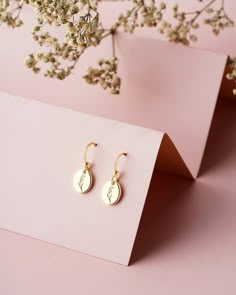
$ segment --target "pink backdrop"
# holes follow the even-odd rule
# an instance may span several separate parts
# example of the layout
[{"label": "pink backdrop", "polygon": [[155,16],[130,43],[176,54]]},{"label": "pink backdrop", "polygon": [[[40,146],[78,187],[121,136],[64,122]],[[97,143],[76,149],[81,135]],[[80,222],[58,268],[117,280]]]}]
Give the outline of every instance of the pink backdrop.
[{"label": "pink backdrop", "polygon": [[[236,195],[235,172],[236,158],[235,154],[236,146],[235,134],[236,130],[236,122],[235,118],[236,107],[233,102],[220,102],[217,107],[199,178],[193,183],[177,177],[161,174],[152,186],[152,196],[157,196],[149,199],[143,216],[134,254],[132,267],[126,268],[75,252],[54,246],[2,230],[0,237],[0,289],[2,294],[9,295],[18,293],[25,294],[76,294],[80,293],[89,294],[99,293],[108,294],[134,294],[141,295],[145,292],[151,295],[159,293],[163,295],[176,294],[212,294],[216,295],[229,294],[235,294],[236,290],[235,282],[236,264],[236,238],[235,234],[236,222]],[[0,34],[5,36],[5,45],[1,47],[1,66],[2,72],[0,83],[3,90],[14,92],[22,76],[31,77],[29,73],[19,71],[21,57],[25,55],[13,45],[16,40],[30,44],[30,37],[15,32],[7,33],[2,28]],[[236,54],[234,38],[236,29],[227,31],[219,38],[211,37],[203,31],[202,38],[198,46],[221,52]],[[226,1],[232,13],[235,7],[234,1]],[[24,92],[30,91],[30,86],[24,85]],[[17,77],[13,80],[4,80],[4,77]],[[18,72],[22,75],[13,76]]]}]

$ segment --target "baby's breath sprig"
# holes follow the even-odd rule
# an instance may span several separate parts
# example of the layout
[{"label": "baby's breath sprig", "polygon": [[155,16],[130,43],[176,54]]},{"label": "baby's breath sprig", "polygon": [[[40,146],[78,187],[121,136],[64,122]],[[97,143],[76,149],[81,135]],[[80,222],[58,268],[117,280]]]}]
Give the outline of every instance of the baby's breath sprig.
[{"label": "baby's breath sprig", "polygon": [[[234,23],[225,12],[224,4],[224,0],[221,0],[221,5],[219,9],[214,9],[213,6],[217,0],[211,0],[200,9],[192,12],[183,12],[179,10],[179,6],[177,3],[173,8],[173,17],[176,19],[177,23],[175,24],[165,21],[164,20],[159,28],[159,32],[166,35],[171,42],[180,43],[188,45],[192,42],[196,42],[198,39],[194,31],[200,27],[199,17],[205,14],[211,15],[209,17],[205,18],[203,22],[211,27],[214,34],[217,35],[225,28],[234,26]],[[198,0],[199,2],[203,2],[203,0]]]},{"label": "baby's breath sprig", "polygon": [[212,29],[212,31],[216,36],[219,35],[220,31],[221,31],[226,28],[233,27],[234,25],[234,23],[227,14],[224,7],[224,0],[222,0],[221,3],[221,5],[219,9],[215,9],[211,7],[206,8],[205,11],[211,16],[209,17],[204,19],[204,23],[207,25],[210,25]]},{"label": "baby's breath sprig", "polygon": [[[164,15],[167,8],[166,0],[130,0],[132,3],[132,7],[120,15],[115,23],[107,30],[104,29],[99,17],[98,4],[99,0],[0,0],[0,24],[4,23],[8,26],[14,28],[20,26],[23,22],[19,17],[24,4],[28,4],[33,7],[37,17],[37,22],[32,33],[33,39],[43,48],[42,52],[36,53],[31,53],[26,60],[26,66],[31,69],[34,73],[40,73],[42,63],[46,67],[45,76],[62,80],[69,76],[72,72],[80,58],[87,48],[92,46],[96,46],[101,43],[103,39],[111,35],[113,42],[113,57],[110,59],[99,59],[97,68],[89,68],[88,72],[84,77],[85,81],[90,84],[100,84],[104,89],[108,89],[112,93],[117,94],[120,92],[121,80],[118,74],[118,59],[115,53],[115,49],[114,36],[119,28],[123,28],[125,32],[133,33],[137,27],[143,27],[156,28],[160,33],[165,35],[170,42],[180,43],[187,45],[198,40],[196,30],[200,27],[200,23],[210,26],[214,34],[218,35],[223,29],[234,26],[234,22],[230,18],[226,12],[224,0],[195,0],[201,3],[201,7],[197,10],[188,12],[181,11],[177,3],[172,9],[174,21],[166,21]],[[65,34],[63,39],[54,37],[44,29],[51,26],[58,27],[62,27]],[[231,71],[226,78],[236,81],[236,62],[234,57],[230,61],[230,67]],[[220,3],[219,8],[215,6]],[[236,96],[236,89],[234,93]]]},{"label": "baby's breath sprig", "polygon": [[83,77],[88,84],[94,85],[99,84],[101,85],[103,89],[109,89],[111,94],[119,94],[120,92],[121,80],[117,73],[118,65],[118,59],[116,58],[106,59],[102,58],[98,60],[98,68],[94,68],[90,67],[88,70],[87,74]]},{"label": "baby's breath sprig", "polygon": [[131,9],[127,10],[125,14],[121,14],[118,19],[118,25],[123,27],[125,32],[128,32],[133,33],[136,27],[156,27],[163,17],[163,14],[166,8],[166,4],[164,2],[160,2],[158,6],[157,3],[156,5],[155,0],[133,0],[133,6]]},{"label": "baby's breath sprig", "polygon": [[[229,58],[228,60],[229,70],[230,68],[229,74],[228,72],[226,76],[228,80],[231,80],[235,82],[236,84],[236,57],[232,57],[234,58]],[[234,90],[233,88],[233,94],[236,95],[236,86]]]},{"label": "baby's breath sprig", "polygon": [[202,11],[190,12],[185,12],[179,11],[179,5],[175,4],[172,9],[173,11],[173,16],[177,23],[173,23],[163,20],[158,28],[158,30],[161,34],[165,34],[170,42],[181,43],[185,45],[189,45],[191,41],[192,42],[196,42],[197,41],[197,37],[193,32],[193,30],[195,30],[199,28],[199,24],[197,20],[201,13],[204,9]]},{"label": "baby's breath sprig", "polygon": [[38,18],[38,22],[42,24],[45,22],[51,25],[61,26],[68,23],[72,19],[76,21],[76,15],[78,16],[79,13],[86,10],[89,12],[93,9],[95,10],[97,6],[97,2],[91,2],[84,0],[25,0],[25,2],[33,7]]},{"label": "baby's breath sprig", "polygon": [[[42,2],[33,0],[28,1],[35,7],[38,18],[38,24],[33,28],[32,35],[34,40],[42,47],[49,48],[47,52],[35,53],[30,54],[26,60],[27,67],[33,70],[36,74],[40,72],[40,63],[43,63],[47,65],[45,76],[62,80],[69,76],[74,68],[80,57],[89,46],[95,46],[99,44],[103,36],[104,30],[99,20],[99,15],[96,9],[97,2],[82,1],[60,0],[43,0]],[[66,34],[62,43],[59,42],[58,38],[53,37],[47,32],[42,32],[42,27],[50,25],[63,26],[66,30]],[[50,1],[50,6],[47,5],[47,1]]]},{"label": "baby's breath sprig", "polygon": [[27,67],[33,70],[36,74],[40,72],[40,68],[39,63],[43,63],[47,65],[47,69],[45,75],[46,77],[55,78],[62,80],[69,76],[74,68],[77,62],[85,49],[85,47],[81,48],[79,51],[77,47],[76,48],[64,42],[64,43],[60,44],[57,38],[52,37],[48,32],[37,35],[38,34],[34,34],[34,38],[41,46],[45,45],[51,48],[48,52],[38,53],[33,53],[29,55],[25,62]]},{"label": "baby's breath sprig", "polygon": [[23,22],[20,17],[20,14],[24,4],[24,1],[22,0],[1,0],[0,3],[0,24],[6,23],[5,24],[9,27],[13,28],[20,27],[23,23]]},{"label": "baby's breath sprig", "polygon": [[110,32],[112,39],[112,45],[113,57],[109,59],[100,58],[98,61],[98,68],[89,67],[87,74],[83,77],[88,84],[90,84],[94,85],[99,84],[101,85],[103,89],[109,89],[111,94],[120,94],[121,80],[121,79],[118,74],[118,58],[116,57],[115,50],[115,35],[114,37],[115,32],[113,28],[111,31],[106,34],[105,37],[109,36]]}]

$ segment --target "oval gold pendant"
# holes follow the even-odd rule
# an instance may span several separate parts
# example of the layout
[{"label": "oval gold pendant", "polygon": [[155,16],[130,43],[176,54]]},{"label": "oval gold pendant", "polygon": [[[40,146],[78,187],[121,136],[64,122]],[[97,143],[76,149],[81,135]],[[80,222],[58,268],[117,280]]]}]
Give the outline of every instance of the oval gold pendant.
[{"label": "oval gold pendant", "polygon": [[76,191],[82,194],[88,192],[92,186],[93,178],[92,174],[89,169],[80,169],[75,175],[73,180],[73,184]]},{"label": "oval gold pendant", "polygon": [[108,181],[104,186],[102,192],[102,197],[104,202],[109,205],[114,205],[118,203],[121,197],[121,193],[122,193],[121,187],[118,181],[115,181],[113,184],[112,181]]}]

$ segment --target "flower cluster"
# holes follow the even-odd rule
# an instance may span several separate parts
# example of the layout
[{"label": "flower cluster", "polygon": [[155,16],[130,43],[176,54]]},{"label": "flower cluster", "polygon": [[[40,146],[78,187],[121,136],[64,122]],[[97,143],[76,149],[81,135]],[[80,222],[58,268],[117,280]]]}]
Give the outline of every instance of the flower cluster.
[{"label": "flower cluster", "polygon": [[24,2],[20,0],[10,1],[12,0],[1,0],[0,3],[0,24],[3,23],[12,28],[20,27],[23,23],[19,16],[23,6]]},{"label": "flower cluster", "polygon": [[199,23],[197,21],[197,17],[199,14],[197,11],[194,17],[189,18],[187,13],[179,11],[179,7],[177,3],[172,9],[173,11],[173,16],[176,21],[176,23],[171,23],[166,21],[162,21],[161,24],[158,29],[161,34],[165,34],[170,42],[181,43],[185,45],[189,45],[191,41],[193,42],[197,41],[197,37],[193,32],[193,30],[195,30],[199,27]]},{"label": "flower cluster", "polygon": [[[29,54],[25,65],[35,73],[40,73],[42,63],[46,67],[45,76],[62,80],[71,74],[81,56],[88,47],[93,46],[97,46],[102,40],[108,36],[112,36],[113,48],[113,58],[109,60],[102,59],[98,61],[99,68],[89,68],[88,73],[84,77],[88,84],[100,84],[104,89],[108,89],[111,93],[116,94],[120,92],[121,80],[117,74],[118,60],[115,53],[115,46],[114,35],[121,26],[125,32],[133,33],[137,27],[143,27],[156,28],[157,31],[165,35],[170,42],[180,43],[187,45],[197,41],[196,31],[200,26],[200,21],[211,27],[214,34],[218,35],[223,29],[234,26],[234,23],[226,13],[224,5],[224,0],[197,0],[201,6],[198,10],[189,12],[181,11],[178,4],[172,6],[173,17],[172,21],[166,21],[164,15],[168,7],[165,1],[159,0],[131,0],[131,8],[119,16],[116,22],[107,30],[104,29],[100,21],[98,9],[98,4],[99,0],[0,0],[0,24],[4,23],[13,28],[20,26],[22,22],[19,17],[24,4],[28,4],[33,7],[37,16],[37,23],[32,32],[33,39],[43,48],[42,52]],[[43,30],[49,26],[62,27],[60,31],[64,32],[64,38],[60,39],[54,37],[48,32]],[[236,81],[236,64],[235,59],[232,59],[230,64],[231,70],[227,77]],[[219,8],[215,7],[220,3]]]},{"label": "flower cluster", "polygon": [[226,28],[235,26],[234,25],[234,23],[229,17],[226,13],[223,5],[219,8],[221,9],[216,10],[211,7],[208,7],[205,11],[211,16],[204,20],[204,23],[211,26],[212,30],[215,35],[219,35],[220,31]]},{"label": "flower cluster", "polygon": [[[230,71],[231,72],[227,73],[227,79],[232,80],[236,83],[236,57],[232,58],[229,58],[228,64],[229,64]],[[236,95],[236,88],[234,89],[233,90],[233,94]]]},{"label": "flower cluster", "polygon": [[[211,1],[202,8],[202,9],[191,12],[183,12],[179,11],[179,7],[177,3],[173,8],[173,17],[177,20],[176,24],[164,21],[160,25],[159,32],[166,35],[171,42],[180,43],[185,45],[189,45],[191,41],[192,42],[197,42],[197,37],[194,31],[199,28],[200,24],[199,23],[199,17],[205,14],[211,15],[204,19],[204,23],[211,26],[213,33],[217,35],[225,28],[234,26],[234,22],[229,18],[225,11],[223,3],[219,9],[212,8],[212,6],[215,1]],[[202,0],[197,1],[202,2]]]},{"label": "flower cluster", "polygon": [[123,27],[125,32],[128,32],[133,33],[135,29],[134,28],[147,26],[148,27],[156,27],[163,17],[163,14],[166,8],[166,4],[162,1],[158,6],[155,4],[155,0],[149,0],[151,1],[143,0],[135,0],[133,1],[134,5],[133,8],[129,10],[124,14],[121,14],[118,19],[118,25]]},{"label": "flower cluster", "polygon": [[121,79],[118,75],[117,71],[118,67],[118,62],[117,58],[107,59],[103,59],[99,59],[98,63],[99,67],[95,68],[89,67],[88,72],[84,77],[87,83],[92,84],[92,85],[99,84],[101,85],[103,89],[109,89],[112,94],[119,94],[120,92]]},{"label": "flower cluster", "polygon": [[[43,63],[47,65],[45,76],[62,80],[70,75],[80,57],[87,47],[91,46],[95,46],[99,44],[103,36],[104,30],[99,20],[98,12],[96,10],[96,1],[94,5],[87,1],[65,0],[56,1],[50,0],[38,1],[32,0],[28,0],[36,9],[38,16],[38,24],[33,28],[32,35],[34,40],[41,46],[49,48],[47,52],[30,54],[26,61],[26,66],[34,71],[34,73],[39,73],[41,69],[39,63]],[[59,42],[58,38],[53,37],[47,32],[42,32],[42,28],[49,25],[64,26],[66,31],[63,43]]]},{"label": "flower cluster", "polygon": [[93,16],[89,13],[86,14],[80,17],[80,19],[76,22],[68,22],[68,31],[66,35],[66,39],[68,43],[72,45],[80,48],[82,47],[95,46],[99,44],[102,38],[102,36],[104,32],[104,30],[99,20],[98,13]]},{"label": "flower cluster", "polygon": [[42,24],[43,23],[47,23],[53,25],[59,26],[65,24],[66,24],[80,12],[83,12],[86,8],[88,11],[93,10],[97,7],[97,2],[91,2],[84,0],[85,1],[71,0],[25,0],[26,3],[34,7],[36,13],[38,17],[38,22]]},{"label": "flower cluster", "polygon": [[[29,55],[25,62],[27,67],[33,70],[34,73],[39,73],[40,69],[39,62],[41,62],[49,65],[46,71],[45,76],[52,78],[56,78],[62,80],[66,78],[70,74],[79,58],[83,52],[84,48],[79,49],[66,43],[60,44],[57,38],[52,37],[48,32],[39,34],[37,34],[37,31],[34,31],[33,36],[34,36],[34,40],[38,42],[40,46],[47,45],[45,46],[51,47],[49,51],[45,53],[33,53]],[[70,63],[65,66],[65,62]]]}]

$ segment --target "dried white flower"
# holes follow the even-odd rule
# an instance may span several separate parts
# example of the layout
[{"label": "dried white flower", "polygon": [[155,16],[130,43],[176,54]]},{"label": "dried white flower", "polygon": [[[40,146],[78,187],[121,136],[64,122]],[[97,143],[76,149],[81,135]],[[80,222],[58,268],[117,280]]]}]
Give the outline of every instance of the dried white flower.
[{"label": "dried white flower", "polygon": [[112,94],[119,94],[120,92],[121,80],[117,72],[118,66],[118,62],[117,58],[107,59],[103,59],[103,58],[98,60],[98,62],[99,67],[95,68],[89,67],[88,72],[84,77],[87,83],[92,84],[92,85],[99,84],[105,89],[109,89]]},{"label": "dried white flower", "polygon": [[[229,58],[228,63],[230,71],[231,72],[227,73],[226,78],[229,80],[233,80],[236,84],[236,57],[232,58]],[[234,89],[233,90],[233,94],[236,95],[236,88]]]},{"label": "dried white flower", "polygon": [[[33,39],[43,48],[41,52],[29,54],[25,62],[27,67],[37,74],[41,69],[41,64],[45,64],[43,68],[46,67],[45,76],[62,80],[71,74],[81,56],[89,47],[98,45],[105,37],[112,35],[112,37],[121,26],[125,32],[133,33],[137,27],[143,27],[156,28],[157,31],[166,36],[169,41],[186,45],[197,41],[196,31],[200,26],[200,22],[203,16],[203,23],[211,27],[213,34],[217,35],[226,28],[234,26],[234,23],[226,13],[223,0],[198,0],[201,4],[201,8],[195,11],[187,12],[181,11],[179,5],[175,4],[172,8],[173,20],[169,21],[165,20],[165,12],[168,8],[165,1],[145,0],[131,0],[132,4],[131,8],[120,15],[115,23],[107,30],[104,29],[99,19],[98,0],[0,0],[0,24],[4,23],[8,26],[14,28],[21,26],[23,23],[20,18],[20,14],[25,4],[31,5],[33,7],[37,17],[37,21],[32,31]],[[117,73],[118,67],[118,60],[115,54],[115,46],[113,37],[113,58],[109,60],[101,58],[98,62],[98,68],[90,68],[84,78],[90,84],[97,84],[117,95],[120,91],[121,80]],[[230,71],[227,75],[227,78],[236,81],[236,58],[230,60]],[[52,36],[50,27],[56,27],[56,32],[60,31],[64,32],[64,38],[60,39]],[[216,4],[220,1],[220,7],[216,10]]]}]

